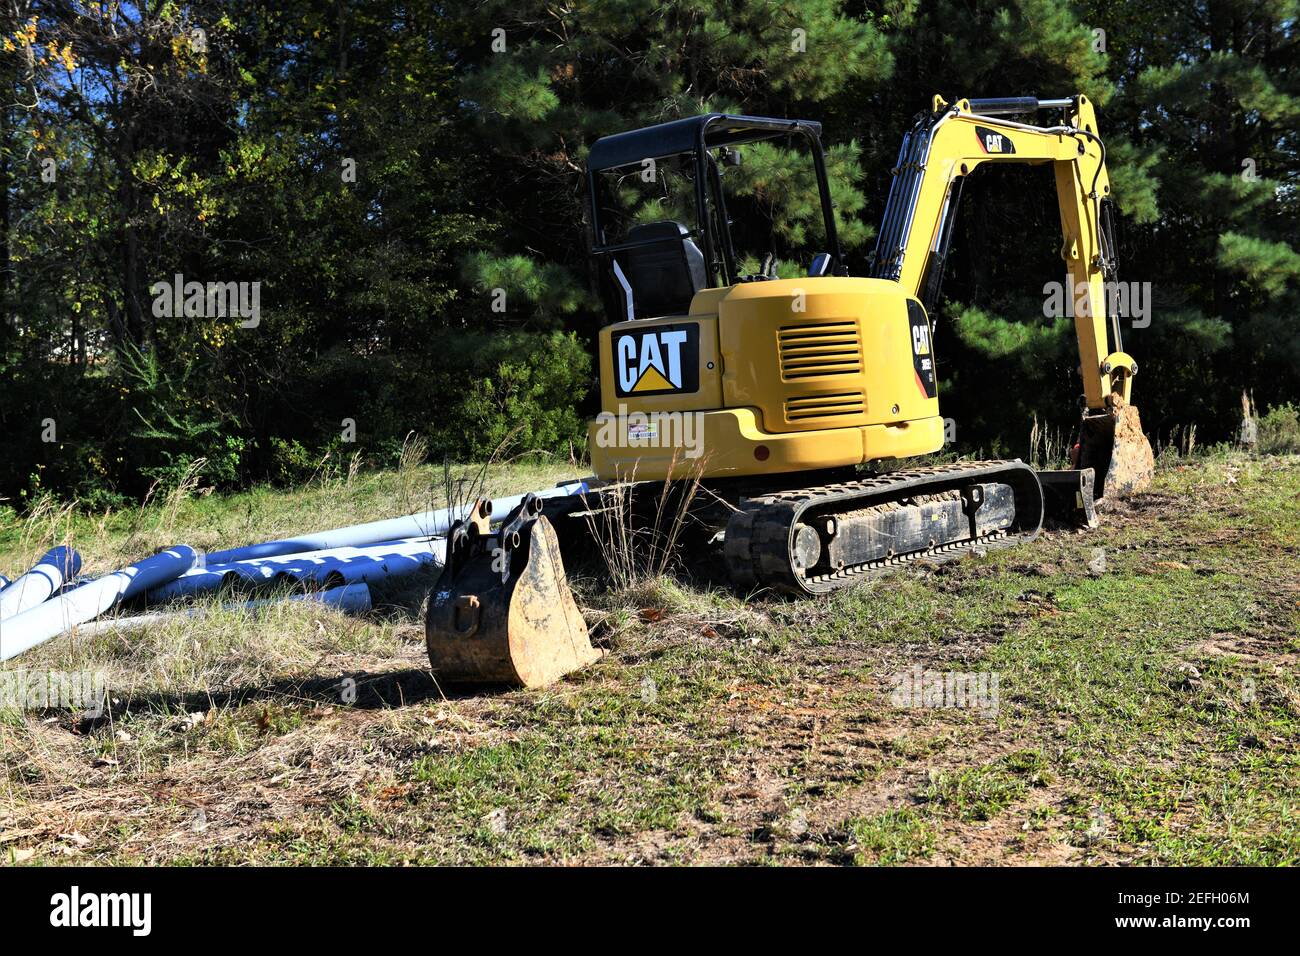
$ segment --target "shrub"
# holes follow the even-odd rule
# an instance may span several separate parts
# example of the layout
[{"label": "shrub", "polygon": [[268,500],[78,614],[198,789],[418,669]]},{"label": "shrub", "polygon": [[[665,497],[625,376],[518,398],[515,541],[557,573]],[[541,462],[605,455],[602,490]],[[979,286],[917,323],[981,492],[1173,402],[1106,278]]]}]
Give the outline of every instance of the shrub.
[{"label": "shrub", "polygon": [[1271,406],[1258,423],[1258,433],[1257,448],[1260,453],[1271,454],[1300,453],[1300,409],[1289,402],[1278,406]]},{"label": "shrub", "polygon": [[175,368],[165,367],[154,352],[120,352],[117,370],[128,411],[125,419],[131,429],[126,444],[132,467],[137,474],[171,489],[188,478],[197,460],[206,460],[200,471],[203,480],[224,488],[237,487],[243,477],[243,458],[248,441],[240,434],[240,423],[227,416],[213,398],[214,390],[205,383],[198,362],[179,362]]},{"label": "shrub", "polygon": [[585,439],[585,422],[579,410],[591,386],[591,360],[573,333],[555,331],[547,333],[514,332],[496,335],[484,341],[481,335],[448,337],[444,354],[450,359],[439,378],[444,384],[440,392],[440,421],[422,430],[433,437],[435,450],[452,457],[485,458],[508,439],[512,450],[566,453],[570,443],[581,446]]},{"label": "shrub", "polygon": [[321,463],[321,456],[310,452],[298,439],[285,439],[274,435],[270,440],[270,478],[273,483],[286,487],[291,487],[305,483],[315,475]]}]

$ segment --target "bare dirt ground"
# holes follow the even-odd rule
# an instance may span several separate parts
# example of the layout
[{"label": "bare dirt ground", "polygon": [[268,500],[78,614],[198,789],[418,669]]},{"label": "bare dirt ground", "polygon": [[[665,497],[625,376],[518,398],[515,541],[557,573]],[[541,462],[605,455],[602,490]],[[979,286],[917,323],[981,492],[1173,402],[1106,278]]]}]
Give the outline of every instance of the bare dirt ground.
[{"label": "bare dirt ground", "polygon": [[[580,587],[589,623],[608,654],[601,662],[544,692],[444,694],[427,671],[418,606],[427,580],[382,597],[378,611],[359,619],[299,606],[281,605],[254,619],[231,612],[140,634],[50,643],[21,666],[107,672],[115,704],[99,721],[62,711],[0,713],[0,857],[12,863],[355,863],[902,864],[1294,863],[1300,860],[1297,655],[1300,639],[1300,459],[1224,455],[1163,463],[1153,493],[1109,512],[1095,532],[1051,531],[1035,543],[935,568],[914,568],[821,601],[747,600],[667,576],[615,593]],[[921,705],[896,693],[905,674],[984,687],[976,706]],[[210,512],[178,520],[211,523]]]}]

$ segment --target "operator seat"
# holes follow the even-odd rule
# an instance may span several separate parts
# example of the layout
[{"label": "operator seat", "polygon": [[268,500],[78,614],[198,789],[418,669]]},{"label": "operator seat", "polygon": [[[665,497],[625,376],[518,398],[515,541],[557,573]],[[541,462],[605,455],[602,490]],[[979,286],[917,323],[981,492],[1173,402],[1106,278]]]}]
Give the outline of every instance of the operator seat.
[{"label": "operator seat", "polygon": [[704,255],[689,236],[689,230],[682,224],[675,221],[661,221],[632,227],[628,232],[626,242],[646,244],[624,250],[614,261],[615,279],[624,294],[627,318],[653,318],[668,315],[688,315],[691,300],[707,283]]}]

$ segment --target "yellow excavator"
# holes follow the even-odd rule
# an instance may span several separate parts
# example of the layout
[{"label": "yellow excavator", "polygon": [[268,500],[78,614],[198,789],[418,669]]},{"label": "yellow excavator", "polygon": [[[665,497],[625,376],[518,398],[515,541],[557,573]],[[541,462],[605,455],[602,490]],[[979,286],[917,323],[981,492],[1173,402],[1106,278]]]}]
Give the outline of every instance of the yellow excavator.
[{"label": "yellow excavator", "polygon": [[[935,99],[905,135],[867,275],[851,277],[840,245],[818,122],[712,113],[604,137],[588,152],[587,181],[593,264],[610,321],[598,335],[602,413],[590,424],[589,445],[595,476],[583,494],[527,499],[494,531],[484,500],[449,535],[447,564],[430,598],[426,630],[433,671],[446,679],[540,686],[597,657],[565,580],[560,540],[588,533],[614,493],[624,495],[698,484],[708,491],[691,510],[740,591],[822,594],[916,561],[936,561],[1033,539],[1053,511],[1088,527],[1096,523],[1095,504],[1141,491],[1151,480],[1154,458],[1129,395],[1137,364],[1122,348],[1120,316],[1108,312],[1107,284],[1117,276],[1113,201],[1093,104],[1080,94],[1066,98]],[[898,462],[939,451],[946,442],[938,398],[933,322],[963,183],[982,164],[1051,165],[1059,204],[1067,291],[1073,306],[1083,388],[1083,410],[1071,470],[1036,471],[1018,459],[913,467]],[[806,221],[764,231],[754,225],[776,208],[775,192],[810,187],[815,182],[823,247],[804,264],[780,254],[811,234]],[[774,151],[802,147],[811,158],[811,176],[781,179]],[[743,175],[746,151],[757,166],[739,190],[725,180]],[[1024,122],[1039,113],[1056,114],[1053,126]]]}]

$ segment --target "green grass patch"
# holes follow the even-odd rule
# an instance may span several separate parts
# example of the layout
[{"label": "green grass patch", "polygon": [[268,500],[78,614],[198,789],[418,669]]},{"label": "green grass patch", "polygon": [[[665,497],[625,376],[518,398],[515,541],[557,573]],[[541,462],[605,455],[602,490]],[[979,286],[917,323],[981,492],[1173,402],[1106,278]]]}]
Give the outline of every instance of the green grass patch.
[{"label": "green grass patch", "polygon": [[855,846],[853,861],[855,865],[891,865],[922,860],[930,857],[935,850],[937,835],[931,824],[913,809],[890,810],[879,815],[850,819],[848,829]]}]

